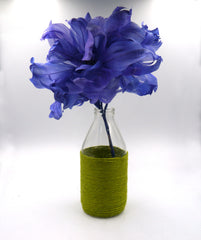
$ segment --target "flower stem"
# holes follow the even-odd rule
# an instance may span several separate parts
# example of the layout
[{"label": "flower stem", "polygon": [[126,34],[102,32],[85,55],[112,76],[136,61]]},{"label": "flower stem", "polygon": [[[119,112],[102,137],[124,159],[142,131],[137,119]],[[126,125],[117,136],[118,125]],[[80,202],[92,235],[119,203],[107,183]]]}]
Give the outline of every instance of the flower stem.
[{"label": "flower stem", "polygon": [[115,153],[111,137],[110,132],[109,126],[107,120],[106,116],[106,112],[108,105],[107,103],[103,109],[103,105],[102,102],[99,102],[94,105],[101,110],[102,116],[105,126],[106,131],[108,138],[110,148],[112,157],[115,157]]}]

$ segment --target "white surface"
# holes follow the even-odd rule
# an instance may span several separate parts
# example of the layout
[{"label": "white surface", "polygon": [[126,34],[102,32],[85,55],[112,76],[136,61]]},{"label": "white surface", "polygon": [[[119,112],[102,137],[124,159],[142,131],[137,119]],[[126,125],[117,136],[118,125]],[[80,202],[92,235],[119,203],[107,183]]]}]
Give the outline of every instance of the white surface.
[{"label": "white surface", "polygon": [[0,229],[0,239],[5,240],[50,239],[100,240],[105,239],[152,240],[201,240],[201,166],[200,162],[201,156],[200,146],[194,143],[189,143],[184,146],[176,147],[160,143],[150,145],[147,141],[146,148],[136,144],[135,150],[129,151],[129,166],[128,201],[125,210],[121,215],[108,219],[101,219],[90,217],[83,212],[80,205],[79,164],[79,149],[68,146],[57,147],[51,146],[36,149],[32,148],[20,149],[8,149],[3,156],[11,161],[10,167],[6,166],[2,167],[1,190]]}]

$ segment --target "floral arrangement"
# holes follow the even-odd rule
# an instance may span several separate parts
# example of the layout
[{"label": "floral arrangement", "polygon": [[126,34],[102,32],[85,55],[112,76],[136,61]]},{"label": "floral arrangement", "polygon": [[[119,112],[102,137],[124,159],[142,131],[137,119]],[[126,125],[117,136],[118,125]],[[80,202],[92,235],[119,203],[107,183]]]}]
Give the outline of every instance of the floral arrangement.
[{"label": "floral arrangement", "polygon": [[45,88],[51,90],[54,94],[55,101],[50,107],[50,118],[60,119],[64,110],[77,105],[80,106],[85,102],[89,102],[105,112],[107,106],[116,95],[118,93],[128,92],[137,94],[141,96],[149,94],[157,90],[157,79],[151,73],[159,68],[162,58],[156,54],[156,51],[161,45],[158,28],[150,31],[146,25],[139,26],[135,23],[131,21],[132,10],[127,10],[123,7],[117,7],[108,18],[98,17],[92,18],[89,13],[83,18],[74,18],[67,22],[69,27],[61,23],[54,24],[50,22],[49,26],[42,36],[42,40],[48,39],[50,44],[50,49],[48,54],[46,63],[35,63],[32,57],[30,69],[32,74],[31,82],[38,88]]},{"label": "floral arrangement", "polygon": [[53,24],[50,22],[49,26],[42,36],[42,40],[48,39],[50,44],[50,49],[48,54],[46,63],[35,63],[32,57],[30,69],[32,74],[31,82],[38,88],[47,88],[53,92],[55,101],[50,107],[50,118],[60,119],[64,110],[77,105],[79,106],[88,101],[96,106],[101,111],[107,134],[112,156],[114,157],[115,155],[109,128],[106,117],[106,110],[108,105],[116,95],[118,93],[130,92],[141,96],[149,94],[157,90],[157,79],[151,73],[157,70],[161,64],[162,58],[156,54],[156,51],[161,45],[158,28],[150,31],[146,25],[139,26],[135,23],[131,21],[132,10],[127,10],[123,7],[117,7],[108,18],[98,17],[92,18],[89,13],[83,18],[74,18],[67,22],[70,27],[61,23]]}]

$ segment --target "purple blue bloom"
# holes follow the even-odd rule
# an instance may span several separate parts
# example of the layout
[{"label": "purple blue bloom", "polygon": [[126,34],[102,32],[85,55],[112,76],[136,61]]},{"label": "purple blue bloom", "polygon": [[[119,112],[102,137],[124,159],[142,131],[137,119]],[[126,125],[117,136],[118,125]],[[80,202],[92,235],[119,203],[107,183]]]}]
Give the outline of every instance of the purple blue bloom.
[{"label": "purple blue bloom", "polygon": [[68,21],[69,27],[61,23],[54,24],[50,22],[49,26],[42,36],[42,40],[48,39],[50,46],[46,63],[36,63],[32,57],[30,69],[32,74],[31,82],[38,88],[47,88],[53,92],[55,101],[50,108],[51,111],[49,116],[58,119],[62,116],[63,110],[77,105],[79,106],[88,101],[96,106],[100,103],[109,104],[118,92],[128,92],[137,94],[141,96],[149,94],[157,90],[157,78],[151,74],[159,68],[162,58],[155,53],[161,45],[158,28],[150,31],[146,25],[139,26],[135,23],[131,21],[132,10],[127,10],[122,7],[117,7],[108,18],[99,17],[91,18],[89,13],[83,18],[74,18]]}]

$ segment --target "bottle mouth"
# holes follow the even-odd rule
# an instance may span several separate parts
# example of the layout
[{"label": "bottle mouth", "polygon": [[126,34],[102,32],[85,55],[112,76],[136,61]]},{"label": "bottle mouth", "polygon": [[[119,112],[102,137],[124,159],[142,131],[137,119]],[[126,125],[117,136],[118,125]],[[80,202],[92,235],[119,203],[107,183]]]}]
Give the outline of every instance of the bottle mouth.
[{"label": "bottle mouth", "polygon": [[[106,109],[106,113],[114,113],[115,112],[115,108],[111,107],[110,107]],[[94,108],[94,113],[102,113],[102,110],[97,108]]]}]

